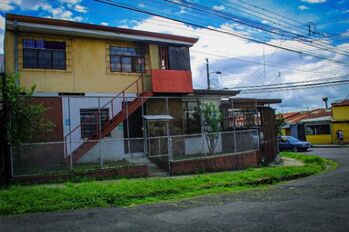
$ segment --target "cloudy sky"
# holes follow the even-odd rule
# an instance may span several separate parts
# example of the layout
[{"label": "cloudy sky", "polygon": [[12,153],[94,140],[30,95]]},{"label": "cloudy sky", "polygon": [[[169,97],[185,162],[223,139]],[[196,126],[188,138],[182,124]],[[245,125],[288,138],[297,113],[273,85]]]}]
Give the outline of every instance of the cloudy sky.
[{"label": "cloudy sky", "polygon": [[[295,110],[303,110],[323,107],[322,97],[327,96],[330,102],[344,98],[349,95],[349,84],[339,82],[349,78],[349,0],[253,0],[217,0],[213,1],[191,0],[174,0],[170,1],[162,0],[111,0],[116,3],[125,5],[138,10],[155,13],[152,15],[141,13],[91,0],[0,0],[0,53],[2,53],[5,17],[5,13],[11,13],[76,21],[174,34],[199,38],[198,42],[191,48],[191,62],[195,88],[207,88],[205,58],[209,59],[211,71],[221,71],[220,75],[212,73],[211,80],[214,88],[242,89],[247,86],[271,85],[272,89],[262,88],[265,93],[253,93],[247,90],[240,97],[281,98],[284,102],[277,106],[278,111],[287,112]],[[295,82],[299,85],[308,85],[296,90],[285,90],[278,84]],[[309,88],[312,83],[331,82],[326,87]],[[160,15],[180,21],[174,21],[160,17]],[[336,83],[341,85],[332,85]]]}]

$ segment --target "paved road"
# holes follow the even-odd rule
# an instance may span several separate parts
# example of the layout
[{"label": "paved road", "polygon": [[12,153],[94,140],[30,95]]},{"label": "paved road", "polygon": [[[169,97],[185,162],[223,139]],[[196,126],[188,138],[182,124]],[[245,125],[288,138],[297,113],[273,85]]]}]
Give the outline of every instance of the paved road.
[{"label": "paved road", "polygon": [[339,166],[337,170],[324,174],[309,177],[274,186],[268,189],[235,194],[229,194],[201,197],[176,203],[166,203],[146,205],[128,208],[117,208],[67,211],[56,213],[47,213],[31,214],[9,217],[0,219],[0,231],[298,231],[349,231],[349,148],[322,148],[313,150],[312,152],[339,162]]}]

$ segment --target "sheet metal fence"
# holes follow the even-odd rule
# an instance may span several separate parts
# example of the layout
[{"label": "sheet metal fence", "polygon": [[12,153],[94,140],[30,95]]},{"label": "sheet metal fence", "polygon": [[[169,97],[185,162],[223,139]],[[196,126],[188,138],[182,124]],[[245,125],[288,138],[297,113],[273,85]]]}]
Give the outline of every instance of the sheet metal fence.
[{"label": "sheet metal fence", "polygon": [[[67,144],[67,141],[55,142],[29,143],[24,143],[12,149],[12,166],[13,176],[44,175],[63,173],[72,171],[79,172],[94,170],[128,166],[133,165],[146,165],[150,162],[155,161],[170,162],[173,160],[183,160],[209,156],[217,156],[255,150],[259,150],[259,141],[258,130],[228,131],[223,132],[165,136],[142,138],[119,139],[111,138],[105,138],[101,140],[90,140],[85,142],[94,146],[88,152],[83,155],[76,152],[67,155],[65,152],[65,146],[76,146],[82,142],[77,141]],[[214,149],[210,150],[210,137],[215,139]]]}]

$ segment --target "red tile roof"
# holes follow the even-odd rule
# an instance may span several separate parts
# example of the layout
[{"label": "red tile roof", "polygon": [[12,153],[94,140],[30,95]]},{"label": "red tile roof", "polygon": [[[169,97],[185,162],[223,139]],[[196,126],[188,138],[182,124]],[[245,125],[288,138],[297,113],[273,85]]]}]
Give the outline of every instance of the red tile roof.
[{"label": "red tile roof", "polygon": [[346,99],[341,101],[333,103],[332,102],[332,106],[349,106],[349,99]]},{"label": "red tile roof", "polygon": [[310,111],[300,112],[295,112],[282,114],[285,119],[286,123],[291,124],[296,124],[305,119],[317,118],[320,117],[328,116],[332,116],[332,110],[328,110],[320,108],[319,109],[315,109]]}]

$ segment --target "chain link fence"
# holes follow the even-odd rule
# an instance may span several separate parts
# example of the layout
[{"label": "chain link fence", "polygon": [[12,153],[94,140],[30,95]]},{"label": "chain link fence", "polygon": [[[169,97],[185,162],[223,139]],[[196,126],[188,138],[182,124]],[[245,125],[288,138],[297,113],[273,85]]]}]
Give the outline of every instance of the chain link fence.
[{"label": "chain link fence", "polygon": [[[100,140],[95,140],[68,142],[25,143],[12,148],[12,164],[13,176],[44,175],[64,173],[72,171],[79,172],[128,166],[133,165],[145,165],[151,162],[166,170],[170,161],[177,160],[194,159],[209,156],[217,156],[255,150],[259,150],[259,143],[258,130],[246,130],[242,131],[229,131],[225,132],[184,135],[162,136],[145,138],[116,139],[112,138],[107,138]],[[68,147],[76,147],[70,154],[66,151]]]}]

